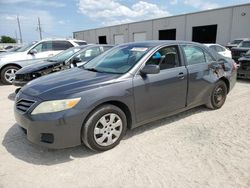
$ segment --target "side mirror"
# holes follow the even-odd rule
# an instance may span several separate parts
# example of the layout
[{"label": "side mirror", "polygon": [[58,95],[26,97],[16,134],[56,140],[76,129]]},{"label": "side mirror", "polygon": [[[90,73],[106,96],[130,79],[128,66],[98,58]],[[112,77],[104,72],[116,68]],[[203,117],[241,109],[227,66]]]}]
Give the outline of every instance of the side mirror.
[{"label": "side mirror", "polygon": [[35,49],[31,49],[29,52],[29,54],[33,55],[37,53],[37,50]]},{"label": "side mirror", "polygon": [[141,70],[140,72],[145,75],[148,74],[158,74],[160,71],[160,67],[157,65],[145,65]]},{"label": "side mirror", "polygon": [[79,58],[81,57],[76,57],[78,56],[74,57],[73,57],[70,62],[72,65],[73,63],[74,68],[75,67],[78,65],[76,64],[83,61]]}]

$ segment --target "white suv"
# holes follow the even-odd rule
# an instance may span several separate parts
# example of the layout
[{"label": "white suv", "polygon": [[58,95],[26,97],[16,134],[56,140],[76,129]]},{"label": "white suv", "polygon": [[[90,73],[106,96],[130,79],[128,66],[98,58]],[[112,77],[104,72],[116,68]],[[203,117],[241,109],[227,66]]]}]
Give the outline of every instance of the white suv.
[{"label": "white suv", "polygon": [[3,84],[11,84],[15,76],[15,72],[22,67],[18,62],[19,61],[27,60],[32,59],[38,59],[45,58],[56,55],[62,51],[67,49],[71,47],[83,45],[87,44],[85,41],[72,39],[46,39],[35,43],[29,44],[25,46],[14,52],[7,52],[0,55],[0,77]]}]

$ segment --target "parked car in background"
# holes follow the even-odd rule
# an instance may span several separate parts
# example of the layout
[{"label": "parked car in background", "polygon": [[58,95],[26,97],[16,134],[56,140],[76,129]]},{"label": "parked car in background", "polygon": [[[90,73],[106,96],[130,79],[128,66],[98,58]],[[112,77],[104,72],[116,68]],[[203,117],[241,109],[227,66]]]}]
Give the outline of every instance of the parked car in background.
[{"label": "parked car in background", "polygon": [[234,59],[236,63],[239,63],[238,60],[240,57],[244,56],[247,51],[250,50],[250,39],[246,40],[243,40],[237,47],[233,47],[231,50],[232,54],[232,58]]},{"label": "parked car in background", "polygon": [[82,66],[42,77],[30,82],[19,90],[15,100],[15,119],[27,135],[28,140],[34,143],[51,148],[64,148],[84,144],[93,150],[104,151],[112,148],[119,144],[127,129],[134,128],[146,123],[181,112],[194,107],[205,104],[208,108],[217,109],[222,107],[230,90],[234,87],[236,80],[236,70],[232,58],[231,63],[218,61],[215,52],[211,52],[206,46],[196,43],[180,41],[149,41],[147,42],[136,42],[119,45],[100,55]]},{"label": "parked car in background", "polygon": [[250,50],[248,50],[248,51],[243,57],[239,58],[239,67],[237,71],[237,77],[240,78],[246,79],[250,79]]},{"label": "parked car in background", "polygon": [[73,47],[58,54],[57,55],[47,59],[38,61],[33,63],[31,61],[32,64],[21,69],[17,71],[15,75],[15,79],[13,80],[12,84],[16,86],[22,86],[29,82],[30,81],[42,76],[50,74],[56,72],[71,68],[72,67],[80,66],[113,47],[112,45],[101,45],[95,44],[97,45],[88,45],[76,47]]},{"label": "parked car in background", "polygon": [[0,49],[0,54],[3,53],[8,52],[4,49]]},{"label": "parked car in background", "polygon": [[18,61],[31,59],[34,59],[45,58],[53,56],[68,48],[81,45],[86,43],[85,41],[70,39],[71,40],[65,39],[45,39],[47,40],[42,40],[34,44],[34,43],[26,45],[14,52],[11,52],[3,53],[3,55],[0,55],[0,77],[3,84],[11,84],[13,79],[14,79],[15,73],[18,69],[22,68],[22,65],[21,65],[15,62]]},{"label": "parked car in background", "polygon": [[232,49],[230,48],[237,47],[243,40],[247,40],[249,38],[237,38],[239,39],[235,39],[227,44],[226,47],[227,48],[230,50]]},{"label": "parked car in background", "polygon": [[21,46],[16,46],[8,50],[6,51],[8,52],[15,52],[23,47]]},{"label": "parked car in background", "polygon": [[205,45],[212,50],[213,50],[221,55],[225,57],[232,58],[232,56],[231,51],[224,47],[218,44],[203,44]]}]

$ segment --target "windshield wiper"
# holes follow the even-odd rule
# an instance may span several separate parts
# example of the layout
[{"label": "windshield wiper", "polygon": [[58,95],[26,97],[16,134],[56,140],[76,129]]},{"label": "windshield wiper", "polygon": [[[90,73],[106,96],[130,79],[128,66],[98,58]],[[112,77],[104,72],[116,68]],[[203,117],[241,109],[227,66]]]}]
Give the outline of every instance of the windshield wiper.
[{"label": "windshield wiper", "polygon": [[83,68],[86,70],[96,72],[101,72],[97,70],[98,69],[92,68]]},{"label": "windshield wiper", "polygon": [[49,62],[57,62],[57,60],[49,59],[46,60]]}]

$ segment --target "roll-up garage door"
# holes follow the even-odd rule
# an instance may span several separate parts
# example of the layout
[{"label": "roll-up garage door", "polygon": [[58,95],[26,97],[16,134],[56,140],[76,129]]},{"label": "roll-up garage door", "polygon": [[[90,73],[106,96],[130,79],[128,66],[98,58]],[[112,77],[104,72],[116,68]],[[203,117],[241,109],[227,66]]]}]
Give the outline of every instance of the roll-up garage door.
[{"label": "roll-up garage door", "polygon": [[145,41],[146,39],[146,33],[144,32],[139,32],[141,33],[136,33],[132,34],[134,35],[133,38],[134,36],[134,41]]},{"label": "roll-up garage door", "polygon": [[121,35],[114,35],[114,43],[116,44],[120,44],[124,43],[124,35],[120,34]]}]

